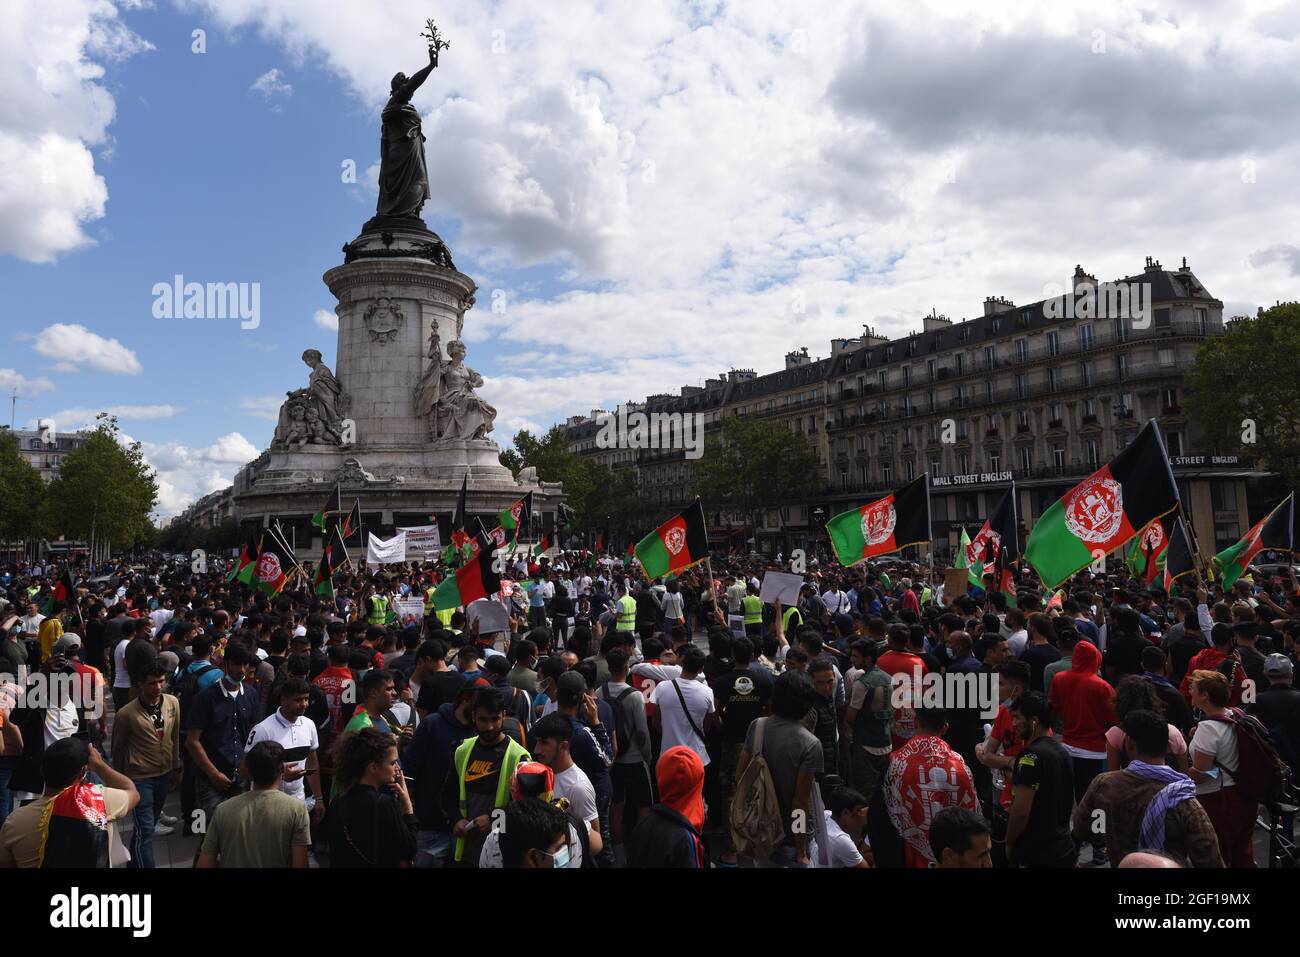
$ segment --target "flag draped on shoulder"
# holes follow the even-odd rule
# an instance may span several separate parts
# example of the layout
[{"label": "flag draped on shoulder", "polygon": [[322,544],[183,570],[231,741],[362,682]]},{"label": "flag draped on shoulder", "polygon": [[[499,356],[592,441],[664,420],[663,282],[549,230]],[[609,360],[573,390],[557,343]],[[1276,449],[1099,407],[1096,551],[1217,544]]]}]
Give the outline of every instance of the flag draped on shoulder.
[{"label": "flag draped on shoulder", "polygon": [[847,566],[872,557],[900,550],[910,545],[928,544],[932,541],[931,530],[928,472],[898,491],[855,509],[834,516],[826,525],[838,562]]},{"label": "flag draped on shoulder", "polygon": [[1095,560],[1098,553],[1103,555],[1123,546],[1151,521],[1172,511],[1179,503],[1178,492],[1158,425],[1152,419],[1125,449],[1103,467],[1075,486],[1043,513],[1028,536],[1024,557],[1038,572],[1047,588],[1054,588]]},{"label": "flag draped on shoulder", "polygon": [[499,592],[501,587],[501,576],[494,568],[493,548],[490,541],[481,533],[478,537],[478,550],[472,559],[449,575],[435,588],[432,597],[432,607],[436,612],[465,606],[480,598],[490,598]]},{"label": "flag draped on shoulder", "polygon": [[652,579],[679,572],[708,557],[707,527],[701,502],[697,499],[694,504],[678,515],[665,522],[628,549],[640,562],[646,576]]},{"label": "flag draped on shoulder", "polygon": [[1175,521],[1164,554],[1164,588],[1167,594],[1177,579],[1196,570],[1193,558],[1195,552],[1190,541],[1184,519],[1179,515]]},{"label": "flag draped on shoulder", "polygon": [[1244,572],[1256,555],[1265,548],[1272,548],[1289,550],[1293,547],[1294,491],[1284,499],[1266,516],[1254,525],[1240,541],[1214,556],[1213,561],[1220,572],[1224,589],[1230,588]]}]

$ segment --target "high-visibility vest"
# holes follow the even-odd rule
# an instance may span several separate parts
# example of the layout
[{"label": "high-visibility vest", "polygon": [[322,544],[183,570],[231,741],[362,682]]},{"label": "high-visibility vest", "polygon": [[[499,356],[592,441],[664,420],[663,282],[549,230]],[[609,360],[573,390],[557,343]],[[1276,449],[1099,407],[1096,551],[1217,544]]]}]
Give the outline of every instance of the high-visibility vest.
[{"label": "high-visibility vest", "polygon": [[762,601],[760,597],[756,595],[746,595],[742,600],[742,606],[744,617],[744,624],[762,624]]},{"label": "high-visibility vest", "polygon": [[378,595],[373,595],[370,599],[370,611],[368,617],[368,623],[371,625],[383,626],[386,622],[388,609],[388,602],[386,598]]},{"label": "high-visibility vest", "polygon": [[793,628],[801,626],[803,622],[800,610],[796,606],[791,606],[783,612],[783,632],[788,636]]},{"label": "high-visibility vest", "polygon": [[426,589],[425,595],[424,612],[426,617],[432,613],[433,609],[433,597],[435,590],[435,586],[431,586]]},{"label": "high-visibility vest", "polygon": [[635,631],[636,602],[630,595],[624,595],[617,601],[618,609],[616,631]]},{"label": "high-visibility vest", "polygon": [[[532,760],[530,754],[512,738],[507,735],[507,746],[499,773],[496,792],[494,798],[494,808],[504,808],[509,801],[509,786],[519,763]],[[462,818],[469,819],[465,774],[472,750],[479,737],[475,735],[467,739],[458,746],[454,759],[459,791],[459,810]],[[459,863],[463,858],[465,842],[464,837],[457,837],[454,849],[454,860]]]}]

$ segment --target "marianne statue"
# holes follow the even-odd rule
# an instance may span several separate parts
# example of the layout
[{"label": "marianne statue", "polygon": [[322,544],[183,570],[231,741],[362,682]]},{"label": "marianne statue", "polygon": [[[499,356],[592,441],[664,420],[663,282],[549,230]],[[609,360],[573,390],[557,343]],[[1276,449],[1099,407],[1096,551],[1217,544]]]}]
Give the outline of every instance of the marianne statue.
[{"label": "marianne statue", "polygon": [[428,65],[408,78],[403,72],[396,73],[391,82],[391,96],[382,113],[381,156],[377,210],[378,216],[417,217],[430,194],[423,135],[419,113],[410,102],[414,94],[437,66],[439,47],[430,45]]}]

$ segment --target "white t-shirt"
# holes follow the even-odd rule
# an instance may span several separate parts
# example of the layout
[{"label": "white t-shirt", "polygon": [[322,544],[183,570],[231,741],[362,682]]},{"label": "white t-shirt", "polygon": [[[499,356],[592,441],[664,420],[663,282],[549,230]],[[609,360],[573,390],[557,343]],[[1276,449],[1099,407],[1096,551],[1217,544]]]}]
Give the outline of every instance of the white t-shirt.
[{"label": "white t-shirt", "polygon": [[20,621],[20,633],[25,633],[38,634],[41,623],[44,621],[46,616],[37,613],[36,615],[22,617]]},{"label": "white t-shirt", "polygon": [[174,610],[171,609],[159,608],[150,613],[149,617],[153,623],[155,635],[174,617]]},{"label": "white t-shirt", "polygon": [[662,722],[662,751],[682,744],[696,751],[706,767],[710,762],[705,743],[695,732],[683,711],[675,688],[679,688],[697,728],[703,731],[705,715],[715,712],[713,691],[707,684],[699,681],[674,679],[657,684],[649,700],[656,706]]},{"label": "white t-shirt", "polygon": [[680,592],[676,593],[669,592],[664,595],[662,603],[663,607],[663,614],[665,618],[677,619],[683,616],[684,606],[683,598]]},{"label": "white t-shirt", "polygon": [[1008,651],[1013,658],[1018,658],[1023,651],[1027,643],[1027,630],[1021,629],[1012,633],[1007,639]]},{"label": "white t-shirt", "polygon": [[834,615],[846,610],[848,605],[848,596],[844,592],[836,590],[828,590],[822,595],[822,599],[826,607],[829,614]]},{"label": "white t-shirt", "polygon": [[568,813],[574,822],[586,826],[590,831],[598,816],[594,787],[589,778],[575,763],[565,771],[554,775],[553,798],[566,798],[569,802]]},{"label": "white t-shirt", "polygon": [[113,688],[131,688],[131,683],[125,664],[125,649],[132,638],[122,638],[114,648],[114,677]]},{"label": "white t-shirt", "polygon": [[1239,767],[1239,754],[1236,736],[1236,730],[1233,725],[1215,720],[1203,719],[1197,725],[1190,747],[1193,754],[1188,757],[1194,763],[1196,751],[1215,755],[1216,766],[1220,768],[1219,777],[1197,783],[1197,795],[1219,792],[1224,786],[1235,785],[1235,778],[1224,768]]},{"label": "white t-shirt", "polygon": [[830,810],[825,810],[825,815],[828,844],[827,854],[829,862],[826,866],[833,868],[856,868],[862,863],[863,859],[852,837],[843,830],[834,819]]},{"label": "white t-shirt", "polygon": [[[297,769],[305,768],[308,754],[319,747],[318,731],[314,722],[301,715],[293,724],[286,720],[278,708],[275,712],[255,726],[250,733],[245,746],[245,753],[260,741],[274,741],[285,749],[285,765]],[[305,801],[306,797],[304,778],[293,781],[281,781],[280,790],[289,796]]]},{"label": "white t-shirt", "polygon": [[[479,868],[503,868],[503,863],[499,843],[499,832],[493,829],[486,838],[480,855]],[[582,854],[582,843],[572,822],[570,822],[568,839],[569,859],[568,869],[581,868],[583,859]]]}]

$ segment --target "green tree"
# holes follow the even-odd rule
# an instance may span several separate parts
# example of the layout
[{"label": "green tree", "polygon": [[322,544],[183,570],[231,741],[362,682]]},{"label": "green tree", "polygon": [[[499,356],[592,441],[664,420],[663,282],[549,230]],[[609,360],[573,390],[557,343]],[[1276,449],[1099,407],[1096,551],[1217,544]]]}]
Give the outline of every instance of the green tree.
[{"label": "green tree", "polygon": [[814,490],[818,482],[819,472],[814,449],[803,436],[794,434],[784,426],[767,420],[732,416],[724,419],[721,432],[695,466],[694,477],[697,492],[708,508],[727,506],[750,517],[757,509],[802,499]]},{"label": "green tree", "polygon": [[43,532],[42,521],[45,514],[46,487],[39,474],[19,453],[19,440],[8,429],[0,429],[0,541],[29,541],[39,538]]},{"label": "green tree", "polygon": [[113,542],[123,547],[147,536],[151,526],[149,516],[157,501],[156,473],[145,463],[139,442],[123,445],[116,418],[101,413],[84,446],[68,453],[64,458],[59,477],[52,482],[48,490],[51,521],[58,532],[87,542],[94,557],[108,555]]},{"label": "green tree", "polygon": [[569,450],[567,437],[562,426],[556,425],[539,438],[527,430],[522,430],[515,435],[512,448],[501,452],[501,461],[516,475],[525,467],[536,467],[538,480],[562,483],[566,501],[575,511],[575,527],[583,528],[587,500],[593,492],[593,482],[589,467]]},{"label": "green tree", "polygon": [[1294,488],[1300,481],[1300,353],[1300,303],[1287,303],[1265,311],[1259,317],[1233,323],[1224,335],[1208,338],[1200,347],[1186,379],[1188,415],[1198,422],[1215,451],[1253,456],[1271,470],[1280,474],[1286,487]]}]

